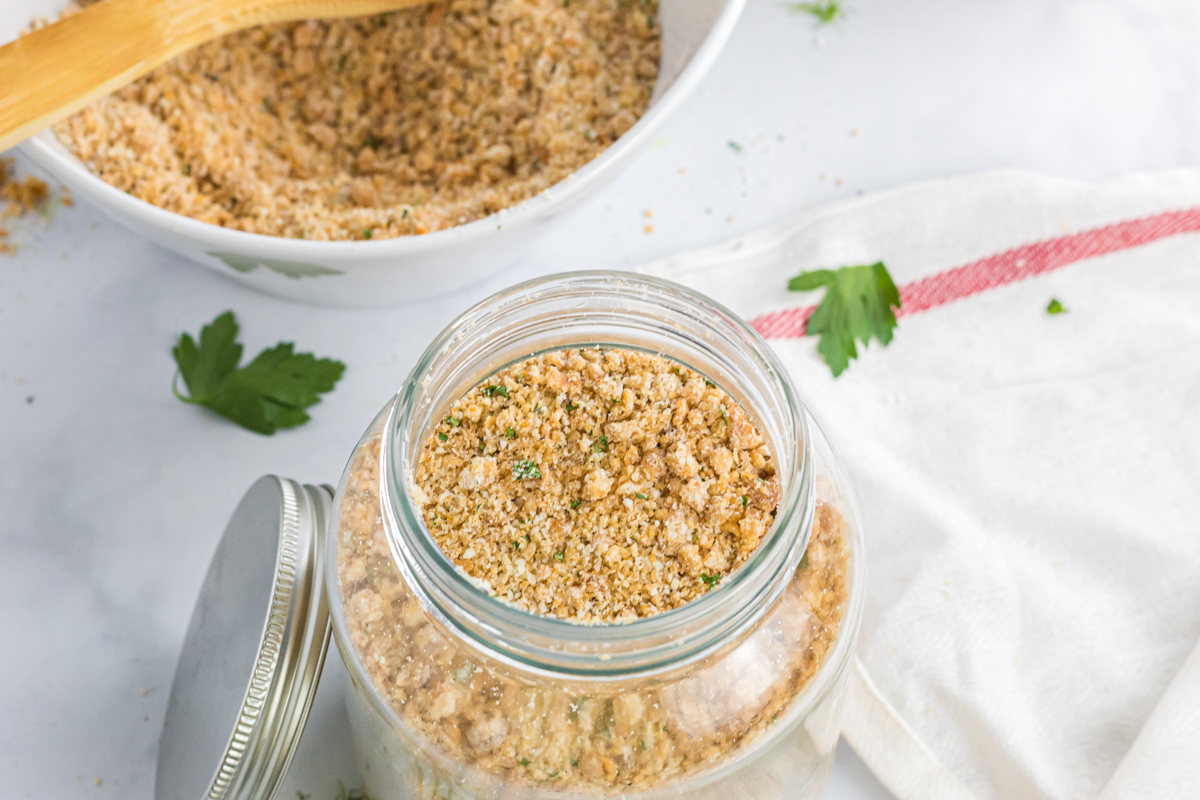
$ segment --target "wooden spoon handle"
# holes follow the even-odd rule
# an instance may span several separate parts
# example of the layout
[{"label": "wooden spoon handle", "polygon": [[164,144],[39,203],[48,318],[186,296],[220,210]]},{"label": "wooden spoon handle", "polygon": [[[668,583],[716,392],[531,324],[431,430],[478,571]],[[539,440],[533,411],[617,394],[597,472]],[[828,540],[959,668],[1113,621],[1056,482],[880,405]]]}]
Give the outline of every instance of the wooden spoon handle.
[{"label": "wooden spoon handle", "polygon": [[0,152],[142,76],[182,52],[229,33],[260,24],[301,19],[357,16],[424,4],[430,0],[105,0],[0,47]]}]

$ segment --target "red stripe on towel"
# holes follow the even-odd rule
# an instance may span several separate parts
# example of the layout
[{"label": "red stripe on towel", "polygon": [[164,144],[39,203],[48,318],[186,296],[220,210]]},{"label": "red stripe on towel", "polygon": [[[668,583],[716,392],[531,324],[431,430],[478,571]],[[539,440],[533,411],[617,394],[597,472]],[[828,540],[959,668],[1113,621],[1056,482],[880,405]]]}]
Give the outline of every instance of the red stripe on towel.
[{"label": "red stripe on towel", "polygon": [[[897,317],[920,312],[997,287],[1058,269],[1081,260],[1146,244],[1177,234],[1200,231],[1200,208],[1190,208],[1119,223],[1022,246],[900,286],[901,305]],[[808,320],[816,306],[785,309],[760,315],[750,320],[750,324],[767,339],[798,338],[805,335]]]}]

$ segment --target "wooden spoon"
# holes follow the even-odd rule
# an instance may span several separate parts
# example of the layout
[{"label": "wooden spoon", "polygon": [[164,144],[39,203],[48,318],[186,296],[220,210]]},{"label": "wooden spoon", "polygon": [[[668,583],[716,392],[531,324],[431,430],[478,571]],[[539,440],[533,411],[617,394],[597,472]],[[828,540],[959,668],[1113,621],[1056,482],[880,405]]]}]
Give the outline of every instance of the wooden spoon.
[{"label": "wooden spoon", "polygon": [[104,0],[0,47],[0,152],[140,77],[166,61],[194,47],[232,32],[267,23],[316,18],[346,17],[384,12],[424,4],[430,0]]}]

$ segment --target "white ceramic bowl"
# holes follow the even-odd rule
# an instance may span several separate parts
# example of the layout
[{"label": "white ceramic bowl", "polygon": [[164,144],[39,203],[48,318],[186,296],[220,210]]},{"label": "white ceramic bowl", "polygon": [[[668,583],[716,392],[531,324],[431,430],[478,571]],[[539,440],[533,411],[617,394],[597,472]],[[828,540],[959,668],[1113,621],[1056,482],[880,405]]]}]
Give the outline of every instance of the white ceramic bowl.
[{"label": "white ceramic bowl", "polygon": [[[169,212],[132,197],[97,178],[47,130],[20,144],[21,150],[77,196],[85,197],[121,224],[163,246],[246,285],[274,295],[317,305],[356,307],[397,305],[418,301],[468,285],[513,264],[555,214],[615,176],[639,152],[662,123],[694,89],[724,47],[746,0],[660,0],[659,18],[664,36],[659,77],[644,117],[597,158],[561,182],[525,202],[471,223],[430,234],[375,241],[319,242],[283,238],[226,229]],[[0,40],[14,37],[21,20],[54,16],[62,0],[16,0],[0,24]]]}]

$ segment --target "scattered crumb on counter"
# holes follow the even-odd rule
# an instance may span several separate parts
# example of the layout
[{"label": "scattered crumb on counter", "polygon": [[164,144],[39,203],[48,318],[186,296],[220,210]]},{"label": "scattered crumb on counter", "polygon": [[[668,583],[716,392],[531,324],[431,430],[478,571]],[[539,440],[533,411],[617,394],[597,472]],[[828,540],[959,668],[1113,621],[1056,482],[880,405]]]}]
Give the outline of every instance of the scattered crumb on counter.
[{"label": "scattered crumb on counter", "polygon": [[[3,156],[0,160],[0,220],[18,219],[29,214],[43,211],[50,196],[49,187],[45,182],[34,176],[27,176],[22,179],[15,178],[13,174],[14,158]],[[14,255],[19,247],[9,240],[12,232],[6,227],[0,227],[0,255]]]}]

